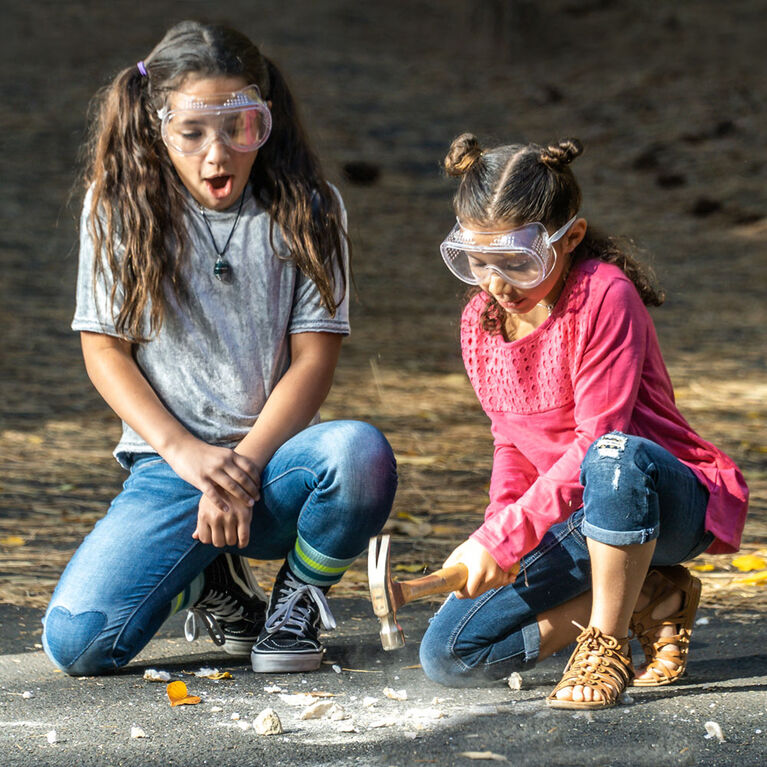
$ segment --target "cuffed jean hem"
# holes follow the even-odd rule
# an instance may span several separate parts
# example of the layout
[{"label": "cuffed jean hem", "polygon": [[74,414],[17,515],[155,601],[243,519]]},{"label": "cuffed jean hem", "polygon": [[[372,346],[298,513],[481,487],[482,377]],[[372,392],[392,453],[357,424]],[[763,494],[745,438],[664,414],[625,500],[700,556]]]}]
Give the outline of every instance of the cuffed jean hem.
[{"label": "cuffed jean hem", "polygon": [[525,648],[524,659],[519,661],[519,671],[525,670],[532,667],[537,663],[540,653],[541,638],[540,633],[540,629],[536,618],[535,617],[521,627],[522,640]]},{"label": "cuffed jean hem", "polygon": [[644,544],[659,537],[659,525],[649,528],[631,531],[621,531],[609,530],[598,527],[590,523],[584,519],[581,528],[582,534],[586,537],[604,544],[616,546],[626,546],[636,544]]}]

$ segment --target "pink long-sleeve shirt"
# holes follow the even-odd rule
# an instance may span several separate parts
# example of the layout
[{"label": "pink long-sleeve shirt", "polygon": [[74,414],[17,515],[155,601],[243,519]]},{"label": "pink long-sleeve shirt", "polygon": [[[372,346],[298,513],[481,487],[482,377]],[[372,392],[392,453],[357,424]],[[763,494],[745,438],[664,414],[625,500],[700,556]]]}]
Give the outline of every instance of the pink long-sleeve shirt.
[{"label": "pink long-sleeve shirt", "polygon": [[531,334],[509,343],[500,334],[490,335],[480,327],[480,316],[487,300],[485,294],[476,295],[464,309],[461,327],[462,352],[467,373],[483,408],[490,419],[495,448],[490,493],[484,524],[472,534],[506,570],[535,547],[552,525],[565,519],[582,505],[581,464],[592,441],[615,430],[653,440],[690,467],[709,493],[705,527],[716,536],[708,551],[714,554],[738,550],[747,510],[748,490],[739,469],[727,455],[697,435],[679,412],[652,321],[632,282],[616,267],[595,259],[575,264],[551,316]]}]

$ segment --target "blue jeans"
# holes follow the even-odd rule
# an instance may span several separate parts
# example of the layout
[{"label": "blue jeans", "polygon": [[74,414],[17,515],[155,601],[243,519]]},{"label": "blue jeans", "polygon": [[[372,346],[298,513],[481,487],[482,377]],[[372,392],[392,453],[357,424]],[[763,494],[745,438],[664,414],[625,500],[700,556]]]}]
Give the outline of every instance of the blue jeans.
[{"label": "blue jeans", "polygon": [[145,646],[171,612],[171,604],[223,550],[258,559],[281,559],[291,551],[298,535],[321,555],[347,560],[359,555],[383,526],[390,511],[396,487],[396,466],[389,443],[375,427],[356,421],[333,421],[308,427],[278,448],[261,475],[261,499],[254,505],[249,544],[245,549],[213,547],[192,539],[201,492],[183,480],[156,454],[137,456],[122,491],[73,556],[60,579],[44,619],[43,648],[57,667],[70,674],[85,675],[111,672],[126,664]]},{"label": "blue jeans", "polygon": [[458,599],[451,595],[432,619],[420,647],[420,661],[428,677],[447,686],[469,686],[506,677],[512,672],[532,668],[538,659],[540,644],[537,616],[590,590],[590,563],[586,537],[608,544],[621,546],[657,540],[652,561],[654,565],[674,565],[694,557],[706,549],[714,538],[704,528],[708,494],[690,469],[678,461],[672,454],[649,440],[616,432],[603,436],[590,447],[582,464],[580,481],[584,488],[583,506],[563,522],[551,526],[538,546],[523,558],[521,572],[513,584],[486,592],[475,599]]}]

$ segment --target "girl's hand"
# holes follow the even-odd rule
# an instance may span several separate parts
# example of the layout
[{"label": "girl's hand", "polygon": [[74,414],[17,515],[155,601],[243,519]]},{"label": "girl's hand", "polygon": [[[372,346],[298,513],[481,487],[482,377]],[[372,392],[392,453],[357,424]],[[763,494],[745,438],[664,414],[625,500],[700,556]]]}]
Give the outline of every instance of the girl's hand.
[{"label": "girl's hand", "polygon": [[502,570],[490,553],[479,543],[472,539],[468,539],[454,550],[444,563],[443,567],[463,563],[469,570],[467,582],[463,589],[454,592],[457,598],[476,598],[489,589],[505,586],[513,582],[519,568],[515,566],[509,574]]},{"label": "girl's hand", "polygon": [[260,481],[261,469],[255,462],[231,449],[213,446],[193,438],[189,442],[175,447],[173,451],[166,451],[166,460],[180,477],[200,490],[210,503],[224,513],[238,506],[251,507],[260,497]]},{"label": "girl's hand", "polygon": [[211,544],[217,547],[232,546],[236,545],[240,548],[244,548],[249,542],[250,525],[252,517],[252,507],[230,498],[230,510],[225,512],[216,506],[207,496],[203,495],[200,500],[198,511],[197,526],[192,537],[204,544]]}]

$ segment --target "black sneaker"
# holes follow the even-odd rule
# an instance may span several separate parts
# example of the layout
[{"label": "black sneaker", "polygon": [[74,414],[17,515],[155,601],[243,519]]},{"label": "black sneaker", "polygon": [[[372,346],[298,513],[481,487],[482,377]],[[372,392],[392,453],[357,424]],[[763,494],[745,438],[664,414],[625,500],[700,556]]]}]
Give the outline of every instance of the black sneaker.
[{"label": "black sneaker", "polygon": [[255,672],[270,673],[310,671],[319,668],[325,649],[318,638],[320,628],[331,630],[337,626],[331,613],[324,593],[319,587],[305,583],[297,578],[285,563],[278,574],[271,594],[267,619],[261,632],[251,651],[252,668]]},{"label": "black sneaker", "polygon": [[246,561],[239,555],[221,554],[205,570],[203,591],[195,604],[189,608],[184,628],[186,639],[191,642],[199,636],[199,623],[204,626],[213,641],[230,655],[243,656],[248,655],[264,624],[267,599]]}]

